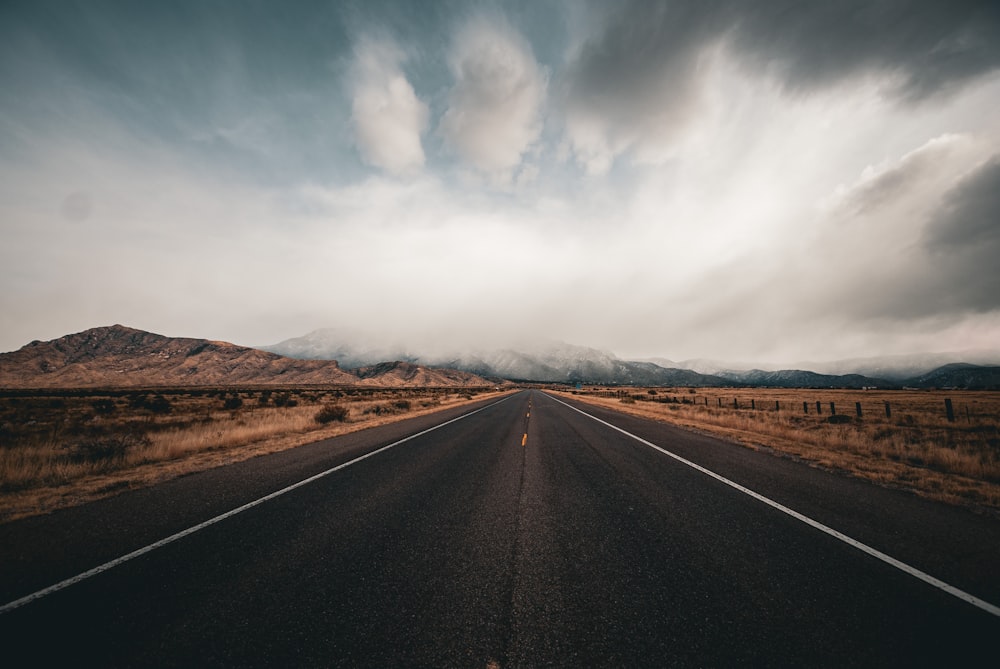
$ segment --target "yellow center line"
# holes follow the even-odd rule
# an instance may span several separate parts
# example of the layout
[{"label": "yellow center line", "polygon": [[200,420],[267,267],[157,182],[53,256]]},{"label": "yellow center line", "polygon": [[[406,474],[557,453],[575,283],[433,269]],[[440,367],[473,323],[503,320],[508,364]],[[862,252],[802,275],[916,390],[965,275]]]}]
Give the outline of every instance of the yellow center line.
[{"label": "yellow center line", "polygon": [[527,433],[524,433],[522,440],[522,446],[525,446],[527,441]]}]

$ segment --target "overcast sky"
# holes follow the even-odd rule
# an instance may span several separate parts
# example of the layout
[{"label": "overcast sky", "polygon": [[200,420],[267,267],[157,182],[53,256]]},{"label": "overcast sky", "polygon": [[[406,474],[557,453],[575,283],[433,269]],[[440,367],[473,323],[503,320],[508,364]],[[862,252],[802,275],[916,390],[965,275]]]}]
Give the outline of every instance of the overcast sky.
[{"label": "overcast sky", "polygon": [[462,344],[542,337],[606,349],[620,356],[780,361],[1000,347],[1000,5],[995,2],[888,1],[460,2],[32,2],[0,4],[0,351],[114,322],[163,334],[263,346],[322,327],[352,327],[405,337],[434,333]]}]

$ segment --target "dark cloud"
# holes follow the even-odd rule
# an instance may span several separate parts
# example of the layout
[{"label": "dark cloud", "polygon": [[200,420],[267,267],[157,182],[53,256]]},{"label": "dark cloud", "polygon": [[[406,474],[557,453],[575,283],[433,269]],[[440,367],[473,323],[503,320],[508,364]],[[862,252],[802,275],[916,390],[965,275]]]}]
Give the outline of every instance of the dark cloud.
[{"label": "dark cloud", "polygon": [[955,2],[941,2],[934,0],[842,0],[824,3],[772,0],[752,3],[734,3],[724,11],[732,12],[735,41],[740,50],[760,65],[773,69],[792,88],[807,89],[830,84],[864,71],[896,74],[900,77],[899,88],[895,92],[909,99],[921,99],[955,87],[1000,66],[1000,5],[991,1],[960,0]]},{"label": "dark cloud", "polygon": [[952,91],[1000,66],[1000,4],[993,2],[917,0],[839,0],[835,2],[802,2],[798,0],[764,0],[760,2],[683,0],[652,2],[637,0],[620,6],[593,22],[595,28],[565,72],[562,87],[569,112],[598,118],[612,144],[616,133],[627,133],[632,129],[681,122],[697,108],[700,79],[708,48],[725,43],[743,67],[773,76],[790,93],[810,92],[867,73],[888,76],[883,93],[905,104]]},{"label": "dark cloud", "polygon": [[[882,258],[877,253],[865,254],[864,266],[845,258],[845,273],[838,281],[830,281],[824,292],[823,307],[859,322],[881,321],[903,323],[935,318],[945,320],[961,318],[971,313],[984,313],[1000,310],[1000,205],[1000,155],[972,172],[944,195],[937,207],[930,212],[928,222],[913,244],[893,242],[884,239],[876,243],[887,248]],[[899,169],[887,173],[885,177],[894,189],[907,170]],[[798,305],[799,313],[808,309],[808,305]],[[906,234],[906,229],[897,229],[895,234]],[[827,278],[831,275],[827,270],[822,270]],[[879,222],[877,211],[873,222]]]},{"label": "dark cloud", "polygon": [[993,1],[959,0],[945,3],[934,0],[839,0],[835,2],[802,2],[798,0],[765,0],[756,2],[681,0],[654,2],[639,0],[626,5],[606,22],[603,32],[584,46],[578,65],[579,86],[583,94],[605,90],[608,95],[669,79],[674,80],[692,76],[698,51],[716,39],[723,39],[735,45],[741,58],[772,71],[793,89],[825,86],[863,71],[878,71],[898,74],[902,79],[899,92],[911,98],[925,97],[996,69],[1000,63],[1000,5]]},{"label": "dark cloud", "polygon": [[981,311],[1000,309],[1000,199],[1000,154],[996,156],[964,179],[946,195],[944,204],[933,217],[922,239],[930,260],[929,269],[942,279],[946,289],[944,297],[951,305]]},{"label": "dark cloud", "polygon": [[933,250],[956,250],[1000,243],[1000,155],[996,155],[967,177],[946,195],[946,201],[939,215],[927,230],[926,243]]},{"label": "dark cloud", "polygon": [[605,171],[615,155],[642,140],[649,149],[669,143],[695,112],[699,100],[698,59],[707,40],[719,27],[718,17],[692,3],[651,3],[635,2],[597,20],[599,27],[560,76],[557,85],[557,97],[565,107],[567,131],[578,157],[592,171]]},{"label": "dark cloud", "polygon": [[610,116],[646,113],[651,104],[663,102],[668,91],[675,104],[688,95],[695,76],[697,55],[709,35],[724,25],[712,11],[704,11],[698,3],[657,3],[633,2],[604,20],[601,31],[585,44],[566,74],[573,103],[580,104]]}]

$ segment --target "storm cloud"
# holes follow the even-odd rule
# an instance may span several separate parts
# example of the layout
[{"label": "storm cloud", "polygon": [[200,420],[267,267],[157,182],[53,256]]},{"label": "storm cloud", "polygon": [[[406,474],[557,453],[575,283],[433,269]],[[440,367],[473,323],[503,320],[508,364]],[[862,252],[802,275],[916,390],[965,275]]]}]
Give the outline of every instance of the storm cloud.
[{"label": "storm cloud", "polygon": [[578,158],[592,171],[605,171],[615,156],[627,150],[649,152],[649,144],[662,147],[679,137],[692,117],[705,110],[703,79],[720,52],[727,52],[748,75],[770,78],[793,98],[862,78],[872,78],[882,94],[904,105],[951,93],[976,79],[995,71],[1000,63],[1000,8],[991,2],[903,2],[896,0],[805,3],[788,0],[698,2],[694,0],[651,2],[638,0],[616,5],[594,22],[594,32],[585,38],[568,67],[563,82],[569,134]]},{"label": "storm cloud", "polygon": [[1000,8],[991,2],[855,1],[820,3],[669,0],[625,3],[447,2],[295,3],[286,7],[219,1],[148,5],[102,0],[88,3],[5,3],[0,9],[0,282],[0,350],[113,322],[169,334],[265,345],[327,325],[374,330],[397,342],[418,336],[459,344],[548,338],[607,349],[623,356],[783,361],[993,347],[1000,341],[1000,155]]},{"label": "storm cloud", "polygon": [[1000,310],[1000,232],[1000,155],[995,155],[983,165],[976,168],[947,193],[940,208],[932,213],[930,223],[924,233],[923,242],[933,267],[939,272],[949,294],[949,300],[953,305],[979,311]]}]

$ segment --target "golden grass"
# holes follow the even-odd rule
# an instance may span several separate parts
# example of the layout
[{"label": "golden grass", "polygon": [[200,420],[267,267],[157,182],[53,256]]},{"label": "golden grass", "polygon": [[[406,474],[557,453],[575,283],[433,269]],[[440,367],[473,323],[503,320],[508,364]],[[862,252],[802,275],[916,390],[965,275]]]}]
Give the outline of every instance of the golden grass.
[{"label": "golden grass", "polygon": [[[223,397],[177,393],[168,397],[171,412],[162,415],[128,406],[128,398],[116,398],[111,412],[94,413],[95,402],[106,400],[83,393],[79,396],[0,399],[0,523],[83,503],[129,489],[144,487],[188,473],[236,462],[343,434],[423,415],[505,393],[497,392],[386,390],[380,389],[355,396],[317,392],[298,392],[295,406],[259,405],[259,391],[242,391],[243,405],[235,410],[222,410]],[[318,423],[315,417],[321,406],[332,401],[349,408],[345,422]]]},{"label": "golden grass", "polygon": [[[1000,510],[1000,393],[969,391],[864,391],[789,389],[620,389],[590,388],[565,395],[620,411],[722,436],[745,446],[803,460],[822,467],[842,471],[888,486],[903,488],[940,501],[983,509]],[[944,400],[951,398],[956,421],[947,421]],[[831,422],[831,401],[839,417]],[[862,417],[856,415],[856,403],[861,402]],[[889,403],[891,416],[886,417],[885,402]],[[817,415],[817,400],[823,413]]]}]

